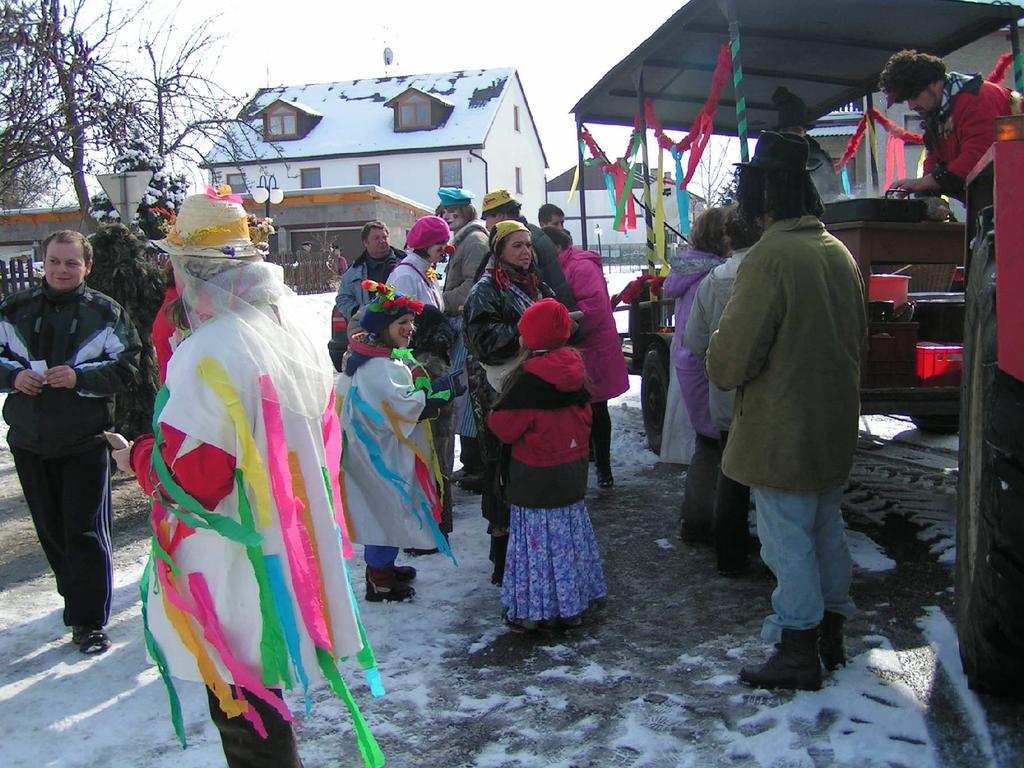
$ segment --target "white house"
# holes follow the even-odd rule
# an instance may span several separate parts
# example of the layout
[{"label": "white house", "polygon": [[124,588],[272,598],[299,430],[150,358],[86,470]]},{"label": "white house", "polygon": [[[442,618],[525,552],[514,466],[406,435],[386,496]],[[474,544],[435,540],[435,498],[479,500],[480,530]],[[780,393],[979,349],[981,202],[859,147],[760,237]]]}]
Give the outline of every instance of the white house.
[{"label": "white house", "polygon": [[262,176],[274,176],[278,186],[286,191],[375,185],[432,210],[436,205],[439,186],[460,186],[476,192],[478,203],[489,189],[507,188],[523,203],[525,211],[534,211],[545,201],[545,156],[519,77],[510,67],[260,89],[241,114],[250,116],[254,130],[248,139],[239,135],[238,146],[248,147],[234,158],[219,150],[208,155],[206,164],[216,183],[228,183],[237,191],[253,190]]}]

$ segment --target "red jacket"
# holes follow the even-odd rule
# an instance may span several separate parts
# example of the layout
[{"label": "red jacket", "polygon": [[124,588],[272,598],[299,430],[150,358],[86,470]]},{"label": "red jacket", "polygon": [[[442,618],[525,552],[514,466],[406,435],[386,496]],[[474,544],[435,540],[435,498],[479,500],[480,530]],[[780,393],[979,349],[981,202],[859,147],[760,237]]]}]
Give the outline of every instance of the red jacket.
[{"label": "red jacket", "polygon": [[969,86],[953,97],[951,124],[947,123],[948,131],[945,136],[926,135],[928,152],[924,165],[925,176],[944,163],[947,172],[957,177],[944,184],[940,177],[940,185],[945,193],[962,197],[964,181],[978,161],[994,142],[994,122],[996,117],[1009,115],[1011,111],[1011,92],[1003,86],[983,81],[975,94]]},{"label": "red jacket", "polygon": [[523,365],[521,373],[488,416],[488,426],[498,439],[511,446],[507,497],[510,502],[525,507],[546,508],[566,506],[585,497],[591,420],[589,396],[584,386],[585,373],[582,355],[573,348],[563,347],[528,359]]}]

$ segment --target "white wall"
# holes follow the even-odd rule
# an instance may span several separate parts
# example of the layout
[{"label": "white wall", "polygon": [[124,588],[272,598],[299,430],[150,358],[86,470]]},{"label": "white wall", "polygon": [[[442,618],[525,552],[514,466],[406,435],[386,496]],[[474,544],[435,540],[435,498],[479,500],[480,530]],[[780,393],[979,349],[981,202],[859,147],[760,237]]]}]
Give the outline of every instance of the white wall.
[{"label": "white wall", "polygon": [[[474,151],[486,160],[486,164],[467,149],[448,151],[310,160],[297,160],[248,165],[244,168],[250,191],[258,182],[261,174],[274,174],[279,187],[285,190],[301,189],[301,170],[307,168],[320,168],[321,188],[359,185],[358,165],[376,163],[380,165],[380,186],[412,200],[431,210],[438,204],[437,191],[440,185],[439,159],[462,159],[462,187],[475,192],[477,209],[488,189],[508,188],[515,196],[515,167],[522,168],[523,193],[516,196],[523,205],[523,213],[531,221],[535,221],[538,209],[545,201],[545,165],[539,140],[532,124],[518,79],[513,77],[508,83],[483,149]],[[225,183],[229,174],[242,172],[241,168],[218,167],[219,183]],[[515,132],[513,112],[518,105],[521,131]]]},{"label": "white wall", "polygon": [[[433,152],[363,157],[269,163],[259,166],[250,166],[244,170],[250,190],[258,183],[261,174],[274,174],[279,187],[285,190],[297,190],[301,188],[301,169],[316,167],[320,168],[321,188],[359,186],[359,164],[380,164],[380,187],[393,191],[431,210],[438,204],[437,191],[440,185],[439,159],[462,159],[463,187],[476,191],[484,189],[484,165],[479,158],[472,157],[466,149],[458,151]],[[229,173],[242,172],[235,168],[218,168],[221,183],[225,182]],[[477,192],[478,199],[482,197],[483,192]]]},{"label": "white wall", "polygon": [[[543,154],[539,140],[531,122],[524,95],[517,78],[512,77],[507,84],[482,154],[488,160],[489,180],[489,190],[508,189],[522,204],[522,214],[531,222],[536,222],[538,208],[545,202],[545,166]],[[516,194],[515,181],[515,167],[522,168],[522,194]],[[516,132],[514,128],[514,106],[519,108],[520,131]],[[482,197],[482,187],[470,189],[477,193],[477,203]]]}]

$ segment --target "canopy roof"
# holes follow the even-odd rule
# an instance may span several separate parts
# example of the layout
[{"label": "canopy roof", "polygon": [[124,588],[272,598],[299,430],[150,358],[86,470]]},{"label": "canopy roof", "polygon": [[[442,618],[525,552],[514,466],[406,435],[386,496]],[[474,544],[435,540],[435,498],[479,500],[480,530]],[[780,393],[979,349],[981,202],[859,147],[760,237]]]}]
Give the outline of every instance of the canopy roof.
[{"label": "canopy roof", "polygon": [[[743,87],[750,133],[775,126],[777,114],[770,97],[776,87],[783,84],[805,101],[814,119],[877,90],[878,75],[891,54],[908,47],[942,56],[1024,17],[1021,6],[953,0],[734,0],[740,32]],[[642,70],[644,93],[654,101],[656,113],[665,128],[688,131],[707,98],[720,46],[729,42],[726,0],[690,0],[652,35],[610,71],[571,110],[583,122],[633,126],[638,104],[638,76]],[[715,120],[715,133],[736,135],[735,96],[731,79],[722,94]]]}]

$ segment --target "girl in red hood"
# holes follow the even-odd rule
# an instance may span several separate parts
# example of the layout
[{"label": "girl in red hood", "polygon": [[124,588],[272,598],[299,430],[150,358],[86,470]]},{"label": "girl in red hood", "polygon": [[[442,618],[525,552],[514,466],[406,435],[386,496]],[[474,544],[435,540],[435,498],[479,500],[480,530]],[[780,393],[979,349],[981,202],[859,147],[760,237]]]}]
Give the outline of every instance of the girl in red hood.
[{"label": "girl in red hood", "polygon": [[591,602],[606,595],[606,586],[597,546],[584,498],[586,492],[591,415],[583,359],[578,350],[565,346],[572,326],[566,306],[548,297],[528,307],[518,325],[521,342],[531,353],[512,377],[488,418],[488,427],[504,443],[512,447],[506,496],[510,504],[510,527],[503,582],[502,604],[507,623],[513,628],[528,629],[558,626],[575,626]]}]

